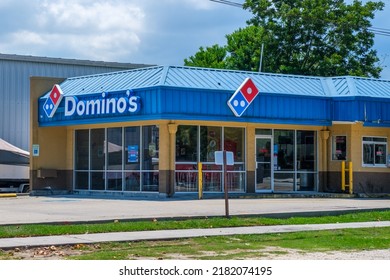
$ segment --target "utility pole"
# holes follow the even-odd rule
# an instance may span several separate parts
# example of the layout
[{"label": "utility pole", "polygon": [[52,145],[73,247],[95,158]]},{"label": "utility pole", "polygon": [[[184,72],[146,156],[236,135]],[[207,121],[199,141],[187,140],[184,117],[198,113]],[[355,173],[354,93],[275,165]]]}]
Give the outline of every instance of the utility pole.
[{"label": "utility pole", "polygon": [[[212,2],[228,5],[230,6],[242,8],[243,6],[243,4],[232,1],[226,0],[209,0]],[[257,72],[261,72],[262,67],[263,55],[264,47],[264,43],[262,43],[261,48],[260,56],[259,67],[259,71]]]}]

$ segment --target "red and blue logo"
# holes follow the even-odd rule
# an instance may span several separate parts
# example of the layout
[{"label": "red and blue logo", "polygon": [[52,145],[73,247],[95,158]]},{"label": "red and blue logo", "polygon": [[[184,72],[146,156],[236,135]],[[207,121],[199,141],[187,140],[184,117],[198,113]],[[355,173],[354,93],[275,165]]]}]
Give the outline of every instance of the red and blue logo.
[{"label": "red and blue logo", "polygon": [[63,97],[63,94],[61,89],[59,85],[55,84],[52,89],[49,96],[43,106],[43,110],[44,110],[47,116],[47,117],[52,118],[56,111]]},{"label": "red and blue logo", "polygon": [[227,103],[230,108],[235,115],[236,117],[240,117],[245,111],[249,106],[255,98],[258,95],[259,91],[256,86],[250,78],[246,78],[244,81],[228,101]]}]

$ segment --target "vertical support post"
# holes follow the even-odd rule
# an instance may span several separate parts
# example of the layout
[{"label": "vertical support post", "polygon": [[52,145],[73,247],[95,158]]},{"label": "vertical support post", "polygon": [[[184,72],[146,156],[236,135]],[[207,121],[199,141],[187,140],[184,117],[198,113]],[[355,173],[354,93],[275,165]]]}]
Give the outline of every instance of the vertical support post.
[{"label": "vertical support post", "polygon": [[319,189],[320,190],[326,191],[328,187],[328,175],[329,177],[328,170],[328,146],[327,142],[330,136],[330,131],[326,130],[322,130],[324,131],[320,131],[320,137],[322,141],[322,155],[321,153],[322,163],[320,169],[322,174]]},{"label": "vertical support post", "polygon": [[[169,139],[169,165],[168,169],[169,173],[169,177],[167,189],[167,195],[170,197],[174,195],[175,189],[175,159],[176,135],[178,127],[178,125],[173,123],[169,123],[168,125]],[[160,140],[161,142],[161,138],[160,136]]]},{"label": "vertical support post", "polygon": [[227,218],[230,218],[229,211],[228,193],[227,176],[227,159],[226,152],[224,149],[223,154],[223,167],[224,183],[225,201],[225,214]]},{"label": "vertical support post", "polygon": [[349,175],[349,193],[352,194],[353,194],[353,175],[352,164],[352,160],[351,162],[350,160],[348,169]]},{"label": "vertical support post", "polygon": [[200,162],[198,162],[198,195],[199,199],[203,199],[203,180],[202,163]]},{"label": "vertical support post", "polygon": [[345,191],[345,161],[342,161],[341,164],[341,187],[342,191]]}]

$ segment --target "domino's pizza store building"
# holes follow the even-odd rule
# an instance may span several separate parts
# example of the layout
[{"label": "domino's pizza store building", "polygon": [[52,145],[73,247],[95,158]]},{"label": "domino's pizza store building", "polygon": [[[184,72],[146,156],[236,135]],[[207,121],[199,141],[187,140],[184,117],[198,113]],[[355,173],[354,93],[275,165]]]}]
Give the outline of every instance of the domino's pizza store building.
[{"label": "domino's pizza store building", "polygon": [[[31,77],[31,142],[30,181],[32,192],[49,188],[53,192],[68,192],[82,194],[109,194],[120,196],[146,194],[164,196],[178,195],[182,193],[223,193],[225,182],[230,193],[316,193],[321,192],[390,193],[390,171],[387,158],[390,133],[390,81],[352,77],[325,78],[185,67],[159,66],[127,71],[62,79]],[[233,151],[234,164],[227,166],[227,177],[223,176],[222,166],[215,163],[215,151]],[[345,162],[351,167],[349,184],[344,190],[342,166]]]}]

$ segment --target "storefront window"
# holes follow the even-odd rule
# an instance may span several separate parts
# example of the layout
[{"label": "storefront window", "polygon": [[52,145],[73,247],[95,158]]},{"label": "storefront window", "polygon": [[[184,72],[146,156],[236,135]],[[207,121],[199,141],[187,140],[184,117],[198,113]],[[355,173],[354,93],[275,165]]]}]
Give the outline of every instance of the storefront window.
[{"label": "storefront window", "polygon": [[91,188],[89,189],[94,190],[105,190],[105,173],[100,171],[99,172],[95,171],[91,172],[90,174]]},{"label": "storefront window", "polygon": [[75,188],[80,189],[87,190],[89,187],[89,172],[88,174],[89,166],[89,130],[77,130],[75,133],[75,172],[74,180],[75,184]]},{"label": "storefront window", "polygon": [[105,129],[93,129],[91,130],[90,151],[90,156],[91,170],[104,170],[105,164],[105,154],[104,150],[105,136]]},{"label": "storefront window", "polygon": [[315,191],[315,182],[317,166],[316,149],[317,149],[316,145],[317,141],[315,131],[297,131],[297,137],[296,141],[297,145],[297,162],[296,167],[298,172],[297,175],[297,191]]},{"label": "storefront window", "polygon": [[293,171],[295,167],[294,162],[294,156],[295,158],[294,149],[294,130],[274,130],[274,162],[275,170],[280,171],[280,170],[285,171]]},{"label": "storefront window", "polygon": [[125,169],[128,170],[139,170],[140,168],[141,155],[140,152],[141,145],[140,140],[140,127],[136,126],[132,126],[130,127],[125,127],[125,150],[124,148],[125,153],[124,157],[125,161]]},{"label": "storefront window", "polygon": [[89,186],[89,172],[87,171],[75,171],[75,189],[84,190],[88,190]]},{"label": "storefront window", "polygon": [[89,168],[89,130],[77,130],[75,134],[75,148],[76,146],[75,153],[75,170],[88,170]]},{"label": "storefront window", "polygon": [[[122,172],[123,156],[122,133],[122,127],[117,128],[107,128],[107,139],[106,143],[107,157],[107,169],[106,173],[107,183],[107,189],[114,191],[122,191]],[[114,170],[118,170],[121,172],[112,171]]]},{"label": "storefront window", "polygon": [[140,141],[140,127],[125,127],[124,129],[125,137],[124,142],[124,147],[125,155],[124,153],[125,166],[125,170],[140,170],[140,163],[141,159],[140,148],[141,148]]},{"label": "storefront window", "polygon": [[333,136],[332,139],[332,160],[346,160],[347,154],[346,156],[347,148],[347,137],[345,136]]},{"label": "storefront window", "polygon": [[140,180],[141,176],[140,169],[141,155],[140,151],[141,147],[140,138],[140,127],[133,126],[135,127],[125,127],[124,130],[124,159],[125,165],[124,179],[125,181],[124,186],[124,190],[127,191],[139,192],[141,187],[141,182]]},{"label": "storefront window", "polygon": [[[198,191],[198,162],[202,163],[203,192],[219,192],[223,191],[223,174],[222,165],[215,165],[215,152],[224,150],[233,152],[235,164],[234,166],[229,166],[227,177],[227,182],[229,191],[234,191],[241,192],[245,190],[245,181],[246,177],[245,164],[245,129],[232,127],[196,126],[178,126],[176,137],[176,151],[175,192],[194,192]],[[200,150],[198,154],[198,146]]]},{"label": "storefront window", "polygon": [[272,164],[273,168],[273,190],[277,192],[306,191],[314,191],[316,186],[317,170],[317,134],[315,131],[295,130],[274,130],[274,136]]},{"label": "storefront window", "polygon": [[272,135],[272,129],[256,129],[255,132],[256,135]]},{"label": "storefront window", "polygon": [[239,128],[228,127],[224,128],[224,150],[233,152],[234,158],[234,162],[237,163],[241,163],[245,162],[245,131],[243,128]]},{"label": "storefront window", "polygon": [[222,192],[222,170],[221,166],[215,165],[215,151],[222,151],[221,143],[222,127],[212,127],[200,126],[200,160],[203,164],[203,192]]},{"label": "storefront window", "polygon": [[158,127],[154,126],[146,126],[144,127],[143,128],[143,152],[144,150],[143,157],[143,170],[158,170],[159,156],[159,138]]},{"label": "storefront window", "polygon": [[153,192],[158,191],[159,173],[159,128],[156,126],[144,126],[143,129],[142,140],[143,138],[143,178],[142,191]]},{"label": "storefront window", "polygon": [[245,166],[245,128],[225,127],[224,130],[224,150],[233,152],[234,158],[234,166],[228,168],[227,181],[228,191],[235,192],[244,191],[245,181],[246,177]]},{"label": "storefront window", "polygon": [[198,126],[179,126],[176,135],[176,162],[198,162],[197,155],[198,155],[197,151],[198,147],[197,143],[198,139]]},{"label": "storefront window", "polygon": [[176,135],[176,155],[175,190],[178,192],[196,192],[198,188],[198,173],[197,169],[198,155],[198,126],[179,126]]},{"label": "storefront window", "polygon": [[312,171],[316,170],[316,136],[314,131],[297,131],[297,169],[300,170]]},{"label": "storefront window", "polygon": [[201,155],[200,161],[203,162],[214,162],[215,160],[215,152],[217,151],[221,151],[221,136],[222,128],[220,127],[211,127],[201,126],[200,129],[200,157]]},{"label": "storefront window", "polygon": [[122,172],[114,172],[112,171],[108,172],[107,170],[106,174],[107,182],[107,190],[114,191],[122,191]]},{"label": "storefront window", "polygon": [[107,141],[106,146],[108,158],[107,159],[107,170],[122,170],[122,164],[123,160],[122,159],[123,155],[122,134],[122,128],[108,128],[107,131]]},{"label": "storefront window", "polygon": [[363,137],[363,166],[373,166],[384,167],[386,166],[387,144],[387,138],[375,137]]},{"label": "storefront window", "polygon": [[124,173],[125,179],[125,183],[124,190],[127,191],[139,192],[140,191],[141,183],[140,179],[141,177],[140,171],[132,172],[129,171]]},{"label": "storefront window", "polygon": [[76,130],[75,135],[75,181],[74,185],[75,189],[86,190],[135,191],[150,191],[157,192],[159,183],[159,130],[157,126],[147,126],[143,127],[119,127],[115,128],[83,130]]},{"label": "storefront window", "polygon": [[215,166],[207,165],[203,172],[203,191],[206,192],[219,192],[223,191],[222,180],[223,176],[220,166]]}]

